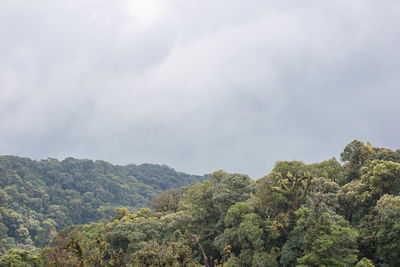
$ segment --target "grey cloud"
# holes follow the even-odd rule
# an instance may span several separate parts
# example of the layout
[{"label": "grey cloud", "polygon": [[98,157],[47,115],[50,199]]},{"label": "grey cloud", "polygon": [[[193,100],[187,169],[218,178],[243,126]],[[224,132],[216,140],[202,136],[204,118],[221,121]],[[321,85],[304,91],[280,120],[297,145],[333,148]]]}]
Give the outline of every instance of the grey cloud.
[{"label": "grey cloud", "polygon": [[399,2],[389,0],[383,5],[374,1],[252,1],[158,1],[148,0],[122,1],[80,1],[54,2],[4,1],[0,4],[0,152],[37,158],[70,156],[107,160],[118,164],[149,162],[164,163],[181,170],[193,173],[206,173],[221,168],[231,172],[249,173],[255,179],[270,171],[275,161],[296,159],[313,162],[339,155],[345,144],[356,138],[370,141],[377,145],[399,149],[399,81],[400,61],[397,47],[400,40]]}]

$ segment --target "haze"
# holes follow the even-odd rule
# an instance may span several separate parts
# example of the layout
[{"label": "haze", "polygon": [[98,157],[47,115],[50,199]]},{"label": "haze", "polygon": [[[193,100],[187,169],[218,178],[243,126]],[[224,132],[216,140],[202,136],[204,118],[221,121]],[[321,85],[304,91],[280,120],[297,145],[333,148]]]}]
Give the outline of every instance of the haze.
[{"label": "haze", "polygon": [[52,157],[61,159],[68,157],[100,159],[119,164],[151,162],[168,165],[178,170],[196,174],[209,173],[217,169],[248,174],[253,178],[259,178],[271,170],[276,160],[300,159],[310,163],[340,156],[341,149],[355,138],[394,149],[400,148],[400,74],[400,1],[339,1],[174,1],[170,0],[114,1],[20,1],[2,0],[0,4],[0,153],[31,157],[37,159]]}]

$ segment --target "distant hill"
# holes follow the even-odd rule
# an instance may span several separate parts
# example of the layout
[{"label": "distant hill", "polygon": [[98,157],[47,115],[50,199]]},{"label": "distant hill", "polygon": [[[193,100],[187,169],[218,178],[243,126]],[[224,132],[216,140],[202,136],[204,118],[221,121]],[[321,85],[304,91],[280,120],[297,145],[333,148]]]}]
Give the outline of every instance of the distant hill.
[{"label": "distant hill", "polygon": [[119,166],[102,161],[95,161],[84,159],[67,158],[61,161],[54,159],[48,159],[39,161],[13,156],[0,156],[0,247],[27,246],[42,246],[48,243],[55,235],[58,230],[73,224],[83,224],[109,218],[113,215],[114,208],[123,206],[133,210],[148,206],[153,196],[167,189],[196,183],[208,178],[208,176],[196,176],[176,171],[168,166],[151,164]]}]

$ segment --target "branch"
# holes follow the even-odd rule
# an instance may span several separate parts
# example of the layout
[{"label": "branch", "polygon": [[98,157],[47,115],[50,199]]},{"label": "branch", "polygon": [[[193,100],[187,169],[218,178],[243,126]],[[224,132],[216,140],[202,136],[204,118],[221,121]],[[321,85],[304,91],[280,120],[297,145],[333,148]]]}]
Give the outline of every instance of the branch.
[{"label": "branch", "polygon": [[199,241],[197,236],[195,235],[193,235],[193,238],[196,244],[198,245],[203,257],[203,260],[206,267],[210,267],[208,263],[208,259]]}]

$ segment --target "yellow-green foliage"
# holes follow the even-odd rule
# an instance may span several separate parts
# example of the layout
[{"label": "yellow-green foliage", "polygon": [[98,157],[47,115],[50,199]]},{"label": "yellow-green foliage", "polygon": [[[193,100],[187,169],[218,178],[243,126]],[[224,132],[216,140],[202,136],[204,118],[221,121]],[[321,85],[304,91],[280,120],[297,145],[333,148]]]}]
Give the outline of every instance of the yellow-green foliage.
[{"label": "yellow-green foliage", "polygon": [[[72,177],[58,177],[64,164],[82,167],[74,169],[79,177],[86,177],[85,168],[90,172],[95,162],[69,160],[63,164],[53,159],[43,163],[51,165],[46,174],[53,179],[53,189],[65,198],[64,203],[51,191],[46,191],[49,184],[32,179],[26,182],[27,174],[7,167],[5,172],[0,174],[4,185],[0,190],[0,210],[0,266],[92,266],[216,266],[220,267],[281,266],[400,266],[400,195],[400,151],[374,147],[370,144],[356,140],[348,144],[342,154],[343,166],[334,158],[320,163],[308,164],[298,161],[279,161],[271,172],[255,182],[243,174],[232,174],[219,170],[211,175],[212,179],[187,187],[170,189],[153,198],[151,208],[113,206],[106,203],[108,197],[123,204],[129,193],[117,194],[134,184],[138,186],[142,196],[149,194],[149,186],[140,187],[136,178],[128,175],[129,185],[118,172],[111,171],[109,191],[95,184],[93,190],[79,191]],[[83,218],[82,209],[101,214],[101,221],[68,227],[56,232],[72,215]],[[39,242],[52,239],[51,245],[37,252],[27,251]],[[46,214],[42,216],[23,208],[31,198],[35,209],[43,208]],[[55,180],[64,181],[64,188],[57,186]],[[102,168],[118,168],[101,162]],[[26,250],[8,250],[16,245]],[[16,204],[10,204],[16,197],[21,201]],[[115,196],[110,196],[107,192],[114,192]],[[108,218],[105,214],[115,214]]]}]

